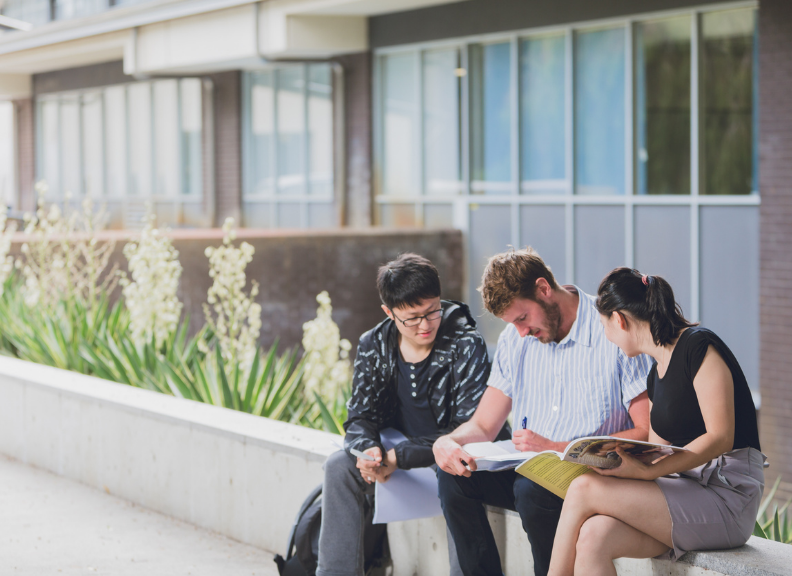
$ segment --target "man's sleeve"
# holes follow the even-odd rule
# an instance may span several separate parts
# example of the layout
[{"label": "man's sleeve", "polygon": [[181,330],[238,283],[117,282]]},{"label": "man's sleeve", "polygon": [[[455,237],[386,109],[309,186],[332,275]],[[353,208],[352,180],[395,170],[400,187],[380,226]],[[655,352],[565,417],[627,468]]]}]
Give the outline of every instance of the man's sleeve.
[{"label": "man's sleeve", "polygon": [[375,349],[363,350],[362,342],[358,346],[354,367],[352,390],[352,394],[347,404],[348,414],[347,419],[343,426],[346,433],[344,439],[344,447],[348,454],[351,449],[364,451],[372,447],[379,447],[384,457],[385,452],[381,443],[379,433],[380,425],[374,413],[374,407],[377,401],[377,392],[384,392],[377,389],[376,382],[377,377],[375,364],[376,354]]},{"label": "man's sleeve", "polygon": [[493,361],[492,366],[487,385],[499,390],[509,398],[513,398],[513,381],[509,359],[511,355],[509,350],[510,344],[510,332],[515,329],[511,326],[507,326],[500,335]]},{"label": "man's sleeve", "polygon": [[430,466],[435,463],[432,447],[433,443],[442,435],[447,434],[466,421],[472,416],[485,390],[490,370],[490,365],[485,341],[477,331],[471,331],[458,341],[458,353],[445,378],[450,378],[452,381],[450,409],[453,410],[448,427],[431,436],[413,438],[394,447],[400,468],[405,469]]},{"label": "man's sleeve", "polygon": [[646,390],[647,386],[647,377],[651,367],[652,361],[650,357],[644,354],[639,355],[633,358],[628,357],[620,348],[618,351],[618,359],[619,373],[621,381],[622,401],[625,408],[629,410],[630,404],[633,399]]}]

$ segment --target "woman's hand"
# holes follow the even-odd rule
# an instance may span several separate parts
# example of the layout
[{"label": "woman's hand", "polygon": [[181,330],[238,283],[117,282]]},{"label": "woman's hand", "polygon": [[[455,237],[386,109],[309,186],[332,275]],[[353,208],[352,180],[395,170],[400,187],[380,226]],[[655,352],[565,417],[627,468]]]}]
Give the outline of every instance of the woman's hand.
[{"label": "woman's hand", "polygon": [[616,447],[615,451],[621,457],[621,463],[617,468],[605,469],[594,467],[589,467],[601,476],[609,476],[623,478],[645,480],[653,480],[654,476],[651,469],[651,465],[646,464],[642,462],[626,452],[620,447]]}]

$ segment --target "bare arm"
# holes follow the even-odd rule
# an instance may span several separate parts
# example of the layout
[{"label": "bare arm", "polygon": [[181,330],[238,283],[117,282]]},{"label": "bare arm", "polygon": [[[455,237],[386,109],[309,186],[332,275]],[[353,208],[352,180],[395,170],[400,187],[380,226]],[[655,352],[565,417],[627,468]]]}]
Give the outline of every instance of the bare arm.
[{"label": "bare arm", "polygon": [[634,428],[625,430],[611,434],[611,436],[644,441],[648,440],[650,428],[650,412],[651,404],[648,398],[648,392],[644,391],[633,399],[630,404],[629,410],[629,414],[634,425]]},{"label": "bare arm", "polygon": [[492,441],[501,429],[511,409],[511,399],[498,389],[489,386],[484,393],[474,414],[468,422],[462,424],[449,434],[441,437],[434,443],[433,448],[435,459],[439,467],[450,474],[468,476],[476,469],[474,459],[462,449],[461,445],[473,442]]},{"label": "bare arm", "polygon": [[[701,366],[693,382],[707,432],[685,446],[689,451],[675,453],[650,465],[643,464],[617,448],[622,459],[622,466],[609,470],[594,469],[601,474],[614,476],[652,480],[662,476],[695,468],[732,449],[734,442],[734,386],[731,374],[726,364],[714,348],[709,346]],[[658,437],[652,432],[652,437]]]}]

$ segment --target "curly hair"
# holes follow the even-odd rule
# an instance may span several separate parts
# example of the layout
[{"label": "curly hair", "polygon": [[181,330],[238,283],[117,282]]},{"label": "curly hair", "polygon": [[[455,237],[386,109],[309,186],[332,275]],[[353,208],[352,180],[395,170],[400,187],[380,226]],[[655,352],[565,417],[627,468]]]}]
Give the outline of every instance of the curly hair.
[{"label": "curly hair", "polygon": [[524,249],[517,250],[513,248],[507,251],[491,256],[483,273],[481,285],[478,289],[482,296],[485,308],[494,315],[499,317],[506,311],[517,297],[535,301],[536,280],[543,277],[555,291],[560,288],[552,272],[533,248],[529,246]]}]

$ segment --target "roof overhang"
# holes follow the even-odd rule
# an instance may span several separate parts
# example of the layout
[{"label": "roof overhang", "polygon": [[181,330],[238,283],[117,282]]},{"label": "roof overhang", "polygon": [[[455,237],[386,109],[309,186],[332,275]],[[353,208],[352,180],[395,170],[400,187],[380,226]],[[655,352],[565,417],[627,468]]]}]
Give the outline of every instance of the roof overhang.
[{"label": "roof overhang", "polygon": [[297,59],[323,59],[334,55],[368,50],[367,18],[374,15],[460,1],[456,0],[272,0],[257,2],[250,0],[161,0],[163,1],[114,8],[93,16],[50,23],[27,31],[10,32],[0,35],[0,74],[31,74],[115,60],[123,57],[126,73],[144,75],[211,72],[259,65],[268,60]]}]

